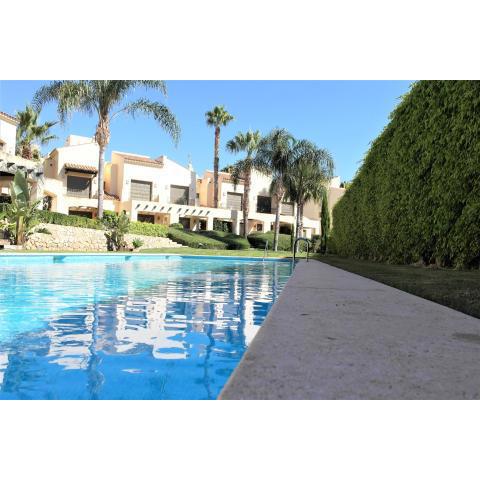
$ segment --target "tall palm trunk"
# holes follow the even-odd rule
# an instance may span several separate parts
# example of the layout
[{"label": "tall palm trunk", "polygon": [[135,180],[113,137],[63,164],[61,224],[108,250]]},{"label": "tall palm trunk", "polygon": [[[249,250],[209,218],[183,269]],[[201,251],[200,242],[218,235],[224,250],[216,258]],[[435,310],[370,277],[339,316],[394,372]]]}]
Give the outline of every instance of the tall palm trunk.
[{"label": "tall palm trunk", "polygon": [[244,186],[243,205],[243,211],[244,233],[244,238],[248,238],[248,232],[247,228],[248,224],[249,208],[249,199],[251,184],[251,168],[247,168],[245,172]]},{"label": "tall palm trunk", "polygon": [[215,129],[214,155],[214,207],[218,209],[218,184],[219,162],[219,154],[220,132],[220,127],[216,126]]},{"label": "tall palm trunk", "polygon": [[100,117],[95,136],[95,139],[99,146],[98,180],[98,199],[97,218],[102,219],[104,210],[103,206],[104,196],[104,170],[105,150],[109,142],[110,136],[108,117]]},{"label": "tall palm trunk", "polygon": [[104,163],[105,147],[101,145],[99,151],[98,177],[98,200],[97,217],[101,220],[103,217],[103,213],[104,207],[103,209],[104,195]]},{"label": "tall palm trunk", "polygon": [[277,207],[275,216],[274,235],[273,250],[276,251],[278,250],[279,231],[280,225],[281,206],[284,198],[285,193],[283,188],[278,187],[276,190],[275,195]]},{"label": "tall palm trunk", "polygon": [[[304,203],[305,202],[301,201],[297,203],[297,215],[295,239],[302,237],[303,233],[303,211]],[[298,253],[298,244],[297,242],[296,252]]]},{"label": "tall palm trunk", "polygon": [[32,150],[31,145],[27,144],[24,144],[22,147],[21,154],[22,158],[24,158],[30,160],[33,158],[33,154]]}]

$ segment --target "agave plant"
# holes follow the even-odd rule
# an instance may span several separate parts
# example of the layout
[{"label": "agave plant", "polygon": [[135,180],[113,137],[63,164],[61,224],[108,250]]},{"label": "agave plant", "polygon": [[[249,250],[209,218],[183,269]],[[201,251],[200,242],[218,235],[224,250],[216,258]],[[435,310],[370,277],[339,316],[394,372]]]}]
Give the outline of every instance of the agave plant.
[{"label": "agave plant", "polygon": [[38,206],[41,201],[32,201],[31,198],[28,183],[23,173],[17,171],[14,176],[14,179],[11,185],[11,204],[8,205],[6,211],[6,217],[13,226],[13,230],[12,235],[14,244],[19,245],[23,244],[32,232],[33,228],[37,222]]}]

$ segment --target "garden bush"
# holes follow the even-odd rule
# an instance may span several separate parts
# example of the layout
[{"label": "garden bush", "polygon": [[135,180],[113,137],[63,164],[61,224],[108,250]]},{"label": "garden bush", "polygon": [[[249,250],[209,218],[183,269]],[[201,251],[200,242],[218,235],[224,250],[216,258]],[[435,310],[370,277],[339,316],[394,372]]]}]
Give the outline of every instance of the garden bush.
[{"label": "garden bush", "polygon": [[[248,240],[253,247],[259,249],[264,249],[267,239],[268,241],[268,250],[273,250],[274,232],[268,232],[264,233],[255,233],[248,235]],[[278,250],[285,251],[289,251],[292,249],[291,240],[291,235],[287,234],[279,234],[278,246]]]},{"label": "garden bush", "polygon": [[175,228],[169,228],[167,234],[168,238],[169,238],[173,241],[192,248],[219,249],[227,249],[227,244],[214,238],[210,238],[207,236],[196,232],[192,232],[188,230],[182,230]]},{"label": "garden bush", "polygon": [[[104,229],[104,225],[96,219],[91,219],[84,217],[73,215],[68,215],[60,213],[42,210],[39,213],[39,221],[45,223],[94,229]],[[152,224],[144,222],[130,222],[128,233],[148,236],[161,237],[167,237],[168,226],[157,224]],[[116,215],[115,212],[105,211],[104,214],[104,219],[107,220],[112,218]]]},{"label": "garden bush", "polygon": [[333,210],[333,236],[336,250],[342,255],[381,261],[407,264],[421,260],[426,264],[460,267],[479,266],[480,257],[480,81],[420,81],[415,84],[390,116],[390,122],[379,137],[373,142],[354,180]]},{"label": "garden bush", "polygon": [[159,224],[154,224],[143,222],[131,222],[129,228],[129,233],[134,234],[149,236],[160,237],[166,237],[168,230],[168,226]]},{"label": "garden bush", "polygon": [[38,211],[38,220],[43,223],[56,224],[58,225],[78,227],[94,229],[104,229],[102,223],[94,219],[74,215],[70,215],[54,212],[43,210]]},{"label": "garden bush", "polygon": [[170,226],[170,228],[174,228],[183,230],[184,229],[184,225],[180,223],[172,223]]},{"label": "garden bush", "polygon": [[226,244],[228,249],[233,250],[244,250],[250,248],[250,244],[248,240],[241,236],[231,233],[224,231],[217,231],[205,231],[199,232],[201,235],[221,241]]}]

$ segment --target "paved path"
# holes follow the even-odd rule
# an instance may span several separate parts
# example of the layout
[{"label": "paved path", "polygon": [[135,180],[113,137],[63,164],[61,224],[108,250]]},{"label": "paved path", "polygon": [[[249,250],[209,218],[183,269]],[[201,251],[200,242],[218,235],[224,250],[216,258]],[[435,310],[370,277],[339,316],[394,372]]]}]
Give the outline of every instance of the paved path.
[{"label": "paved path", "polygon": [[480,399],[480,320],[382,284],[316,261],[302,261],[298,266],[242,360],[222,392],[220,399]]}]

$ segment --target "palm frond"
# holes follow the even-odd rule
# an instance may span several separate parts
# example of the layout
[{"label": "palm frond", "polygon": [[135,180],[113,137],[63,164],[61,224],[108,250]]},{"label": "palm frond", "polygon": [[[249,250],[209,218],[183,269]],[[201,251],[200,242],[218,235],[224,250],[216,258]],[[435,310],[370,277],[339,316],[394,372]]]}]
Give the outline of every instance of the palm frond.
[{"label": "palm frond", "polygon": [[149,99],[142,98],[126,105],[124,109],[126,113],[128,113],[134,117],[137,113],[141,113],[152,116],[160,125],[172,138],[177,145],[181,134],[180,127],[175,117],[168,107],[158,102],[147,100]]},{"label": "palm frond", "polygon": [[64,123],[74,110],[79,110],[89,114],[98,109],[94,92],[92,92],[92,84],[87,81],[54,81],[49,84],[42,86],[36,93],[33,100],[34,108],[39,111],[44,105],[53,101],[57,102],[57,112],[61,123]]},{"label": "palm frond", "polygon": [[225,126],[235,118],[228,112],[223,105],[220,106],[216,106],[210,111],[206,112],[205,117],[206,115],[206,122],[208,126],[212,126],[216,127]]}]

